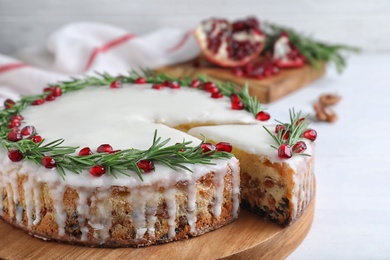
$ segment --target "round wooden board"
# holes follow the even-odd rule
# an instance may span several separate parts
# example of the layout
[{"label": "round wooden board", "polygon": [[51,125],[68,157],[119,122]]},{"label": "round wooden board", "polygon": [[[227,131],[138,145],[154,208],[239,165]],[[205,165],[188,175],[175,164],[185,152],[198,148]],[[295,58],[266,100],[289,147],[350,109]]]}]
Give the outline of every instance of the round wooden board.
[{"label": "round wooden board", "polygon": [[1,220],[0,221],[0,259],[14,260],[25,259],[86,259],[90,260],[99,259],[167,259],[171,260],[178,259],[261,259],[283,259],[296,249],[306,236],[310,229],[314,217],[315,199],[314,197],[305,212],[293,225],[284,228],[265,220],[245,210],[241,210],[239,218],[232,223],[222,228],[198,237],[186,240],[142,248],[119,248],[115,249],[101,248],[91,248],[52,242],[46,242],[33,237]]}]

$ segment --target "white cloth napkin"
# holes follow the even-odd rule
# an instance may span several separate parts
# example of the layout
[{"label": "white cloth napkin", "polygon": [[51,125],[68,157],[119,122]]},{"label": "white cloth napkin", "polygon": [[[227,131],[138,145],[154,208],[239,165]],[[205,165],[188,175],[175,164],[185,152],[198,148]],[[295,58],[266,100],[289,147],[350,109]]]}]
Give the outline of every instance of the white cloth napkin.
[{"label": "white cloth napkin", "polygon": [[80,77],[84,75],[89,75],[99,72],[107,72],[113,74],[125,74],[130,70],[142,67],[151,69],[188,60],[199,55],[199,49],[190,31],[186,32],[178,29],[163,29],[144,35],[138,36],[130,33],[123,29],[105,24],[91,23],[74,23],[61,28],[50,35],[45,46],[38,46],[28,47],[17,52],[14,57],[5,56],[0,54],[0,107],[6,98],[17,99],[22,95],[41,93],[42,89],[49,84],[61,80],[65,80],[72,76]]}]

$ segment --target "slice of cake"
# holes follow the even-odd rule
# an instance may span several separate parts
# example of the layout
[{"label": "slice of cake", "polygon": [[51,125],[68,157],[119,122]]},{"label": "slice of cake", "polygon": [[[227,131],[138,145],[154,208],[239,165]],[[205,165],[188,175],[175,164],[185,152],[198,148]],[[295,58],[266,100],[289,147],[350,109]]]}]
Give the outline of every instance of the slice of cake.
[{"label": "slice of cake", "polygon": [[[303,138],[305,149],[305,156],[297,154],[286,160],[286,158],[280,158],[278,151],[271,147],[274,141],[270,134],[266,131],[262,125],[219,125],[221,126],[203,127],[192,128],[189,133],[195,136],[206,136],[210,140],[216,141],[223,140],[230,142],[233,146],[233,154],[240,160],[241,174],[241,203],[243,207],[274,221],[282,225],[288,225],[294,222],[304,211],[311,200],[314,188],[314,176],[313,172],[314,160],[314,143],[308,139]],[[275,126],[267,126],[268,131],[274,131]]]}]

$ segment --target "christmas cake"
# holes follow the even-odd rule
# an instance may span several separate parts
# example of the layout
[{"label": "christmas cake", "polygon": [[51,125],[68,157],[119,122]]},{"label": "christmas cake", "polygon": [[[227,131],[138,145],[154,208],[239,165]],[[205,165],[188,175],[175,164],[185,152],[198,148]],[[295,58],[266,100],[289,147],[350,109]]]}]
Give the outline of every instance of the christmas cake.
[{"label": "christmas cake", "polygon": [[[240,199],[240,178],[243,183],[241,189],[245,204],[257,212],[283,224],[291,223],[301,214],[309,201],[312,188],[312,141],[302,141],[307,147],[294,148],[307,128],[306,119],[302,118],[295,123],[283,125],[286,134],[275,134],[263,126],[262,121],[269,119],[269,115],[261,109],[260,104],[248,94],[247,88],[239,88],[231,84],[216,84],[200,79],[170,79],[163,75],[149,74],[143,77],[132,73],[128,76],[115,77],[108,75],[58,83],[45,89],[43,94],[25,97],[17,102],[6,100],[4,109],[0,111],[0,216],[6,221],[39,238],[93,246],[110,247],[143,246],[167,242],[200,235],[228,224],[238,217]],[[218,128],[242,130],[242,138],[247,138],[247,133],[258,130],[262,144],[266,149],[258,149],[256,145],[238,141],[230,137],[238,135],[232,130],[218,136]],[[223,138],[232,142],[243,169],[240,177],[240,163],[232,153],[232,145]],[[283,137],[288,141],[278,144],[277,150],[268,147]],[[286,137],[288,133],[295,138],[291,141]],[[286,153],[279,153],[283,146]],[[250,160],[257,156],[253,165]]]}]

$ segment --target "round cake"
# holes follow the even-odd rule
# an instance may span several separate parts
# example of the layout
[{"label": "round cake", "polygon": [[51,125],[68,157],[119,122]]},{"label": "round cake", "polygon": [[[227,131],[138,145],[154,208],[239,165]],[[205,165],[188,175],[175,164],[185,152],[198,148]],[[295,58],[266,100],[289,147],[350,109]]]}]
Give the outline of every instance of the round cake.
[{"label": "round cake", "polygon": [[[0,196],[0,216],[6,221],[39,238],[93,246],[112,247],[137,247],[167,242],[200,235],[228,224],[239,216],[240,192],[254,198],[246,200],[249,208],[262,215],[284,225],[292,223],[303,211],[311,198],[312,181],[313,142],[302,135],[307,126],[304,119],[295,124],[286,124],[294,134],[299,124],[299,139],[305,139],[306,148],[298,151],[289,143],[291,159],[275,156],[279,151],[269,148],[273,141],[272,134],[260,121],[269,119],[268,114],[261,110],[260,104],[248,94],[247,88],[239,88],[231,84],[215,84],[204,79],[172,79],[162,75],[152,74],[142,77],[135,73],[125,76],[115,77],[105,74],[100,76],[60,83],[47,87],[41,95],[24,97],[19,101],[6,100],[5,107],[0,113]],[[285,178],[280,178],[268,171],[254,178],[263,183],[262,178],[268,178],[268,186],[259,185],[256,190],[246,182],[240,187],[240,164],[232,152],[232,144],[221,139],[221,135],[202,129],[229,125],[241,126],[244,137],[248,127],[254,127],[260,136],[268,136],[263,144],[267,149],[248,149],[264,163],[266,158],[277,158],[267,162]],[[274,202],[267,196],[267,203],[273,204],[265,215],[264,186],[270,188],[270,182],[279,187],[278,192],[271,192]],[[239,153],[247,175],[248,153]],[[234,131],[227,131],[226,139],[238,134]],[[233,151],[245,150],[245,146]],[[304,151],[306,156],[298,155]]]}]

